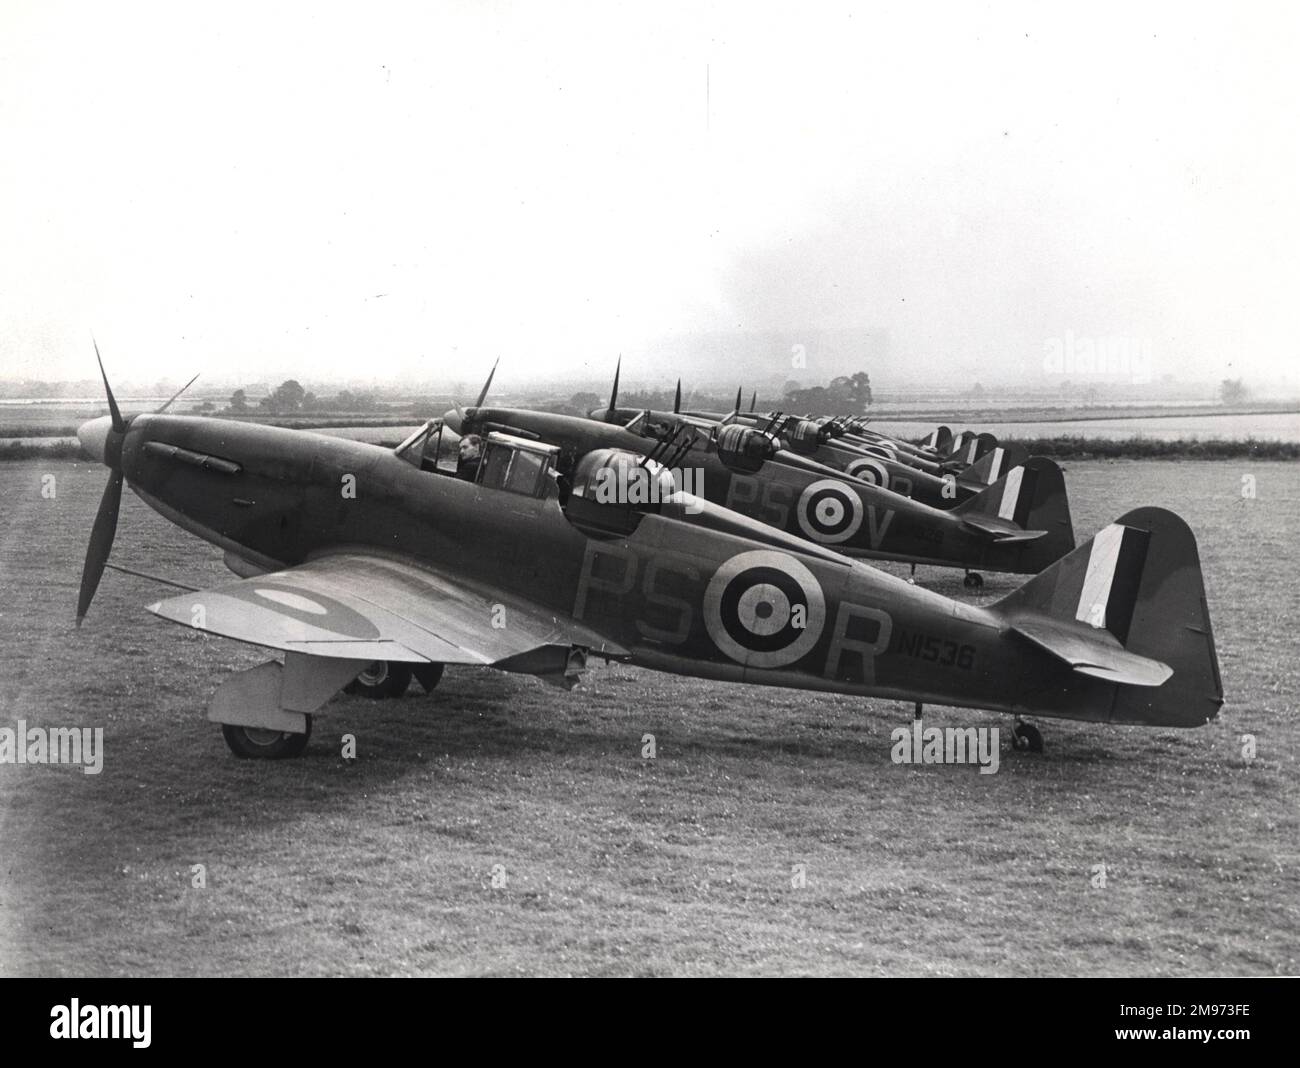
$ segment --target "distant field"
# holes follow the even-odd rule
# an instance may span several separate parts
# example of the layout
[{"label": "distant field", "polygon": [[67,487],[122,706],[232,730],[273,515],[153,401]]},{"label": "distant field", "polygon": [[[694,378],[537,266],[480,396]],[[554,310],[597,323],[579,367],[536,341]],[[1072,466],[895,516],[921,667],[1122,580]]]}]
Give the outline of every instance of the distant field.
[{"label": "distant field", "polygon": [[[1300,466],[1266,462],[1078,462],[1065,465],[1077,532],[1083,538],[1137,504],[1161,504],[1183,513],[1198,535],[1228,702],[1218,723],[1193,731],[1153,731],[1042,721],[1048,750],[1038,757],[1004,752],[1000,771],[891,765],[889,731],[911,719],[900,704],[718,684],[620,667],[596,667],[572,694],[515,675],[451,668],[434,696],[383,703],[336,697],[301,761],[237,762],[202,709],[222,673],[265,659],[259,651],[162,623],[143,610],[159,587],[109,571],[82,632],[71,626],[82,555],[107,472],[94,464],[41,460],[0,465],[1,723],[104,726],[107,762],[99,777],[72,768],[0,766],[0,973],[21,975],[404,974],[1293,974],[1300,970],[1300,810],[1297,635],[1300,626]],[[203,586],[230,580],[216,552],[175,529],[127,493],[113,560]],[[1009,726],[1005,716],[936,708],[931,723]],[[921,583],[966,600],[959,574],[921,568]],[[357,736],[358,761],[345,765],[338,750],[343,733]],[[1017,580],[995,575],[982,596],[1002,596]],[[640,759],[643,734],[656,735],[658,759]],[[1258,758],[1242,759],[1241,734],[1258,737]],[[208,887],[191,889],[190,865],[202,863]],[[1095,864],[1107,865],[1106,888],[1089,885]],[[41,497],[43,474],[55,475],[55,499]],[[807,886],[791,886],[792,865],[805,865]],[[1242,499],[1244,475],[1254,476],[1256,499]]]}]

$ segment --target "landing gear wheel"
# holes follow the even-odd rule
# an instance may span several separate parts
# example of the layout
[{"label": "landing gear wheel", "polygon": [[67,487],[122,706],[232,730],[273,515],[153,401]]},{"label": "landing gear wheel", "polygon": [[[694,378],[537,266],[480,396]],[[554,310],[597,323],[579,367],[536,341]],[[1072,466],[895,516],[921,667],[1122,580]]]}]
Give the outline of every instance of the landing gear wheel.
[{"label": "landing gear wheel", "polygon": [[375,661],[345,687],[345,692],[376,700],[403,696],[409,686],[412,675],[410,665],[401,662]]},{"label": "landing gear wheel", "polygon": [[983,576],[976,572],[969,572],[965,575],[964,582],[964,586],[968,588],[977,589],[982,588],[984,584]]},{"label": "landing gear wheel", "polygon": [[301,734],[228,724],[222,724],[223,737],[235,756],[244,759],[283,759],[301,756],[306,749],[311,732],[312,716],[306,716],[306,732]]},{"label": "landing gear wheel", "polygon": [[427,693],[431,693],[435,689],[443,675],[445,665],[441,663],[414,664],[411,669],[416,679]]},{"label": "landing gear wheel", "polygon": [[1043,752],[1043,737],[1037,728],[1030,724],[1024,723],[1017,723],[1013,729],[1012,743],[1015,750],[1039,753]]}]

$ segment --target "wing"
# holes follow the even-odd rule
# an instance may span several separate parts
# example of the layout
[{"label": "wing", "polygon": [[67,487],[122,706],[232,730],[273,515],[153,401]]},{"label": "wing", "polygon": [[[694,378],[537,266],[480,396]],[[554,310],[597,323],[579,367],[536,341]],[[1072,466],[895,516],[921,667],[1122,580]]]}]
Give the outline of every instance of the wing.
[{"label": "wing", "polygon": [[280,650],[334,658],[489,665],[536,674],[550,674],[574,645],[609,658],[627,657],[628,651],[578,623],[519,596],[412,562],[368,553],[344,552],[318,557],[298,566],[157,602],[148,609],[166,619],[229,638]]}]

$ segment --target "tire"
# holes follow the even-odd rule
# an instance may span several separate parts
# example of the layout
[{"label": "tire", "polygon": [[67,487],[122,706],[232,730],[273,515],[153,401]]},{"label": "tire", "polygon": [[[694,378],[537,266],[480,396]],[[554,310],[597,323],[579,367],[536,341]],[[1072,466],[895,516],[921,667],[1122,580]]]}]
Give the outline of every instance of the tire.
[{"label": "tire", "polygon": [[222,724],[223,737],[235,756],[242,759],[286,759],[301,756],[306,748],[311,734],[312,716],[306,716],[306,732],[301,734],[260,729],[230,724]]},{"label": "tire", "polygon": [[1043,749],[1043,739],[1040,731],[1034,725],[1025,723],[1017,726],[1013,732],[1013,748],[1020,751],[1025,751],[1033,753],[1041,753]]},{"label": "tire", "polygon": [[344,688],[346,693],[357,695],[376,700],[399,697],[405,693],[410,684],[412,676],[410,665],[401,662],[377,661],[372,664]]}]

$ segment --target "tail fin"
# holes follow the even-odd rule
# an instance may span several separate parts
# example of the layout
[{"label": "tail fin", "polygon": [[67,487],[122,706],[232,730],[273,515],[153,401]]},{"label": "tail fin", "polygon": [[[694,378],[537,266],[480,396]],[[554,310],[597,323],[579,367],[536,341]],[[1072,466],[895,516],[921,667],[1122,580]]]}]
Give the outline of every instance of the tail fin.
[{"label": "tail fin", "polygon": [[953,433],[951,429],[945,425],[940,425],[920,442],[921,445],[937,451],[942,456],[948,455],[952,449]]},{"label": "tail fin", "polygon": [[950,453],[946,459],[970,465],[997,447],[997,438],[989,432],[979,433],[969,430],[964,430],[953,439]]},{"label": "tail fin", "polygon": [[1197,726],[1217,716],[1224,697],[1195,538],[1179,516],[1160,508],[1148,507],[1131,511],[1100,531],[1094,538],[1020,587],[994,606],[1025,639],[1070,665],[1075,672],[1114,684],[1081,688],[1075,698],[1080,718],[1170,726]]},{"label": "tail fin", "polygon": [[[1074,550],[1074,535],[1067,493],[1061,468],[1052,460],[1036,456],[1009,471],[1004,477],[951,510],[968,525],[991,535],[998,541],[1025,541],[1024,554],[1018,561],[1025,572],[1037,572]],[[1039,532],[1031,539],[1025,535],[1029,532]]]},{"label": "tail fin", "polygon": [[991,485],[996,482],[1014,467],[1023,465],[1028,458],[1028,451],[1021,445],[1007,445],[996,447],[982,457],[975,463],[958,474],[957,479],[959,484],[973,488]]}]

